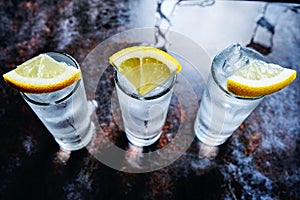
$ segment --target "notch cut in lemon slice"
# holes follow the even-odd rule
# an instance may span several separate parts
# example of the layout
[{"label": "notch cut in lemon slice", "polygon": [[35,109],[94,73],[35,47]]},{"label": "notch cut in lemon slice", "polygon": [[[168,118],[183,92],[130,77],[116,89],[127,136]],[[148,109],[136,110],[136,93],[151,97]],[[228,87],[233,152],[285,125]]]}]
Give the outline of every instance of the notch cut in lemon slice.
[{"label": "notch cut in lemon slice", "polygon": [[228,91],[238,96],[247,97],[256,97],[263,96],[274,93],[284,88],[290,84],[296,77],[296,71],[291,69],[281,67],[281,66],[274,64],[265,63],[261,61],[255,60],[256,61],[251,61],[248,65],[243,67],[234,74],[227,79],[227,87]]},{"label": "notch cut in lemon slice", "polygon": [[121,50],[112,55],[109,59],[109,62],[116,68],[118,72],[125,76],[128,81],[134,86],[140,96],[144,96],[157,87],[162,84],[175,74],[181,70],[181,66],[179,62],[169,54],[159,49],[153,47],[147,46],[133,46]]},{"label": "notch cut in lemon slice", "polygon": [[44,93],[53,92],[64,88],[72,84],[81,78],[81,74],[80,70],[63,62],[59,62],[54,59],[46,54],[41,54],[16,67],[17,68],[10,71],[3,75],[4,80],[11,86],[16,89],[22,92],[29,93]]}]

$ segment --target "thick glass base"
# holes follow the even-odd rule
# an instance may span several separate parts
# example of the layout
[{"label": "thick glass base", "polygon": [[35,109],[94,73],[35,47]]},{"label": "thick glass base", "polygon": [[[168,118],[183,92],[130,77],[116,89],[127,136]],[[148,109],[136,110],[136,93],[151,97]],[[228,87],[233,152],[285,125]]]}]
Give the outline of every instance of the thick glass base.
[{"label": "thick glass base", "polygon": [[151,145],[157,141],[161,135],[161,132],[160,132],[156,135],[150,138],[139,138],[130,133],[125,127],[125,129],[126,135],[130,143],[131,143],[136,146],[142,147]]},{"label": "thick glass base", "polygon": [[80,142],[72,143],[64,143],[61,141],[57,139],[55,139],[58,144],[59,144],[62,149],[69,151],[73,151],[81,149],[88,145],[89,143],[92,139],[95,128],[93,123],[91,122],[90,126],[89,127],[88,131],[84,138],[80,138]]},{"label": "thick glass base", "polygon": [[217,146],[222,144],[232,135],[230,134],[220,134],[211,132],[208,128],[205,128],[205,125],[201,124],[200,121],[201,120],[196,119],[194,126],[194,131],[197,138],[203,143],[210,146]]}]

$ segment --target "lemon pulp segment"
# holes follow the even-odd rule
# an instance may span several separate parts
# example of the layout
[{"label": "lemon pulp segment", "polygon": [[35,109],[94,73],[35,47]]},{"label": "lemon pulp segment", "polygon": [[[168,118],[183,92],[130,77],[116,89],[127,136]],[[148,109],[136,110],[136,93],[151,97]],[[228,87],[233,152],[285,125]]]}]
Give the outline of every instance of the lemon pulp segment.
[{"label": "lemon pulp segment", "polygon": [[139,46],[135,46],[121,50],[110,57],[110,62],[118,71],[120,73],[124,75],[128,81],[130,81],[137,91],[139,95],[144,96],[157,87],[166,81],[175,74],[181,70],[181,66],[178,61],[169,54],[163,51],[153,47]]},{"label": "lemon pulp segment", "polygon": [[291,69],[285,68],[275,64],[270,64],[259,61],[255,62],[251,62],[248,66],[243,67],[234,74],[227,79],[227,87],[228,91],[236,95],[246,97],[256,97],[263,96],[274,93],[284,88],[290,84],[296,77],[296,71]]},{"label": "lemon pulp segment", "polygon": [[18,66],[17,68],[10,71],[3,75],[4,80],[10,85],[18,90],[22,92],[31,93],[42,93],[53,92],[64,88],[70,85],[81,78],[81,74],[80,70],[63,62],[59,62],[55,60],[51,57],[45,54],[40,54],[40,55],[29,60]]}]

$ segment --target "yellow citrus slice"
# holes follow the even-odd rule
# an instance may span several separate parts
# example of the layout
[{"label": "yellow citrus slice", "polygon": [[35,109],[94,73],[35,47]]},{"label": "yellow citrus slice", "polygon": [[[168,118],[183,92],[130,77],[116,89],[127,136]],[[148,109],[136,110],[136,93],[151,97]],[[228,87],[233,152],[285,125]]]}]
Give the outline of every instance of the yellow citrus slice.
[{"label": "yellow citrus slice", "polygon": [[17,67],[17,68],[10,71],[3,75],[4,80],[10,85],[16,89],[22,92],[31,93],[42,93],[53,92],[64,88],[70,85],[81,78],[81,74],[80,70],[63,62],[59,62],[55,60],[51,57],[45,54],[41,54],[25,62]]},{"label": "yellow citrus slice", "polygon": [[159,49],[153,47],[147,46],[133,46],[121,50],[114,54],[109,58],[109,62],[118,70],[118,72],[125,76],[127,80],[131,82],[136,89],[139,95],[144,96],[151,91],[166,81],[175,74],[181,70],[181,66],[179,62],[169,54]]},{"label": "yellow citrus slice", "polygon": [[251,61],[248,65],[243,67],[234,74],[227,79],[227,87],[228,91],[236,95],[246,97],[255,97],[264,96],[278,91],[289,85],[296,77],[296,71],[291,69],[285,68],[275,64],[267,63],[261,61],[255,60],[256,61]]}]

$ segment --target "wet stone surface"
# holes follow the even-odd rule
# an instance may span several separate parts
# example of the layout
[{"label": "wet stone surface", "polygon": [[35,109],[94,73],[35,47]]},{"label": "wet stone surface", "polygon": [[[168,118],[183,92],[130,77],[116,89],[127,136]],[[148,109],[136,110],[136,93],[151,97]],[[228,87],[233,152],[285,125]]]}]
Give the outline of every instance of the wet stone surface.
[{"label": "wet stone surface", "polygon": [[[38,198],[43,199],[300,199],[300,88],[300,79],[298,78],[286,89],[266,97],[263,101],[226,143],[210,152],[209,158],[203,158],[203,146],[195,139],[189,148],[178,160],[166,167],[152,172],[136,174],[117,171],[105,165],[92,156],[87,149],[71,152],[62,151],[42,124],[16,91],[7,86],[1,77],[0,82],[0,199]],[[131,21],[133,7],[140,1],[115,0],[107,1],[11,1],[0,0],[0,51],[1,75],[24,61],[42,52],[51,51],[62,51],[70,54],[80,63],[97,44],[116,33],[134,27]],[[300,74],[300,47],[299,32],[300,11],[298,7],[286,7],[271,4],[257,18],[258,23],[253,25],[271,32],[272,34],[260,34],[253,31],[253,39],[249,38],[249,46],[263,53],[271,61],[296,70]],[[96,112],[98,120],[108,137],[122,148],[128,149],[128,142],[125,136],[112,121],[112,114],[106,104],[105,98],[111,98],[102,94],[95,99],[102,104]],[[164,130],[164,134],[156,144],[148,149],[149,151],[164,147],[172,140],[168,132],[177,128],[179,119],[185,120],[185,114],[175,98],[173,99],[169,117]],[[109,69],[106,75],[107,79],[101,79],[98,84],[98,90],[106,89],[109,94],[115,89]],[[122,159],[133,159],[132,167],[137,167],[134,159],[127,154]],[[196,94],[201,97],[200,90]],[[214,159],[214,153],[218,153]]]}]

